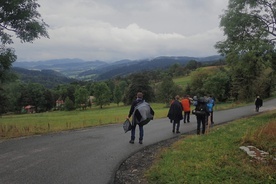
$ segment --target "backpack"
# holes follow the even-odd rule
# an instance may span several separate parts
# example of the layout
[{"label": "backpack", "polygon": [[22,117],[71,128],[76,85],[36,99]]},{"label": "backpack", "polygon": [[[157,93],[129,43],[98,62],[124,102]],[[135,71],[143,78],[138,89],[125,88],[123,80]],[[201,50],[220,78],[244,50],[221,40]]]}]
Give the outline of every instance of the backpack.
[{"label": "backpack", "polygon": [[207,105],[209,112],[212,112],[213,110],[213,103],[208,103]]},{"label": "backpack", "polygon": [[154,114],[154,112],[150,106],[147,102],[144,101],[139,103],[138,104],[135,108],[133,113],[136,120],[139,125],[145,125],[151,121],[149,120],[153,120]]},{"label": "backpack", "polygon": [[196,106],[196,107],[192,112],[192,114],[201,116],[205,116],[206,114],[206,104],[200,104]]}]

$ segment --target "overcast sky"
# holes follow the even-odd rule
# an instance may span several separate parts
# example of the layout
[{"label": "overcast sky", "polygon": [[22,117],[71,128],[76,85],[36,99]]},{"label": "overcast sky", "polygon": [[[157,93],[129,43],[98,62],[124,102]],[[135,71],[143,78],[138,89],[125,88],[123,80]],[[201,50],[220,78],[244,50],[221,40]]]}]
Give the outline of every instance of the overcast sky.
[{"label": "overcast sky", "polygon": [[43,19],[49,25],[48,32],[51,39],[43,38],[36,40],[32,44],[16,41],[14,46],[19,61],[39,61],[51,59],[74,58],[79,58],[88,61],[96,60],[109,61],[115,61],[123,59],[129,59],[134,60],[138,59],[151,58],[159,56],[190,56],[203,57],[218,54],[213,45],[218,41],[223,40],[223,33],[219,26],[220,17],[227,8],[228,0],[37,0],[41,6],[38,10],[41,14]]}]

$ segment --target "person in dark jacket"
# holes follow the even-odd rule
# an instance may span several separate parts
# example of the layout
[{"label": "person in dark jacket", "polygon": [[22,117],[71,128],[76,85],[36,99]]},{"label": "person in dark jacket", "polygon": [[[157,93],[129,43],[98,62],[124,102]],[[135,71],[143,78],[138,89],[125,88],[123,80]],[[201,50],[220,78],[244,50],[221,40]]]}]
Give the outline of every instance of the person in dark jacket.
[{"label": "person in dark jacket", "polygon": [[202,124],[202,134],[205,134],[206,116],[207,117],[209,116],[209,112],[207,107],[206,100],[205,101],[204,97],[202,97],[198,100],[198,104],[196,105],[195,112],[196,117],[197,121],[197,132],[198,136],[200,133],[200,129]]},{"label": "person in dark jacket", "polygon": [[263,105],[263,100],[259,97],[261,96],[257,96],[255,100],[255,106],[256,112],[259,112],[259,108]]},{"label": "person in dark jacket", "polygon": [[[129,143],[134,144],[135,136],[136,125],[138,124],[139,128],[139,143],[142,144],[143,142],[144,132],[143,125],[139,125],[136,118],[134,117],[132,117],[132,124],[131,137],[131,141],[130,139]],[[127,118],[128,119],[132,116],[136,106],[140,103],[141,103],[145,100],[143,98],[143,94],[142,92],[138,92],[136,96],[137,97],[136,100],[133,101],[130,109]]]},{"label": "person in dark jacket", "polygon": [[176,97],[175,95],[175,100],[173,102],[170,106],[170,107],[167,117],[171,120],[169,121],[173,122],[173,128],[172,132],[175,133],[175,127],[176,129],[176,133],[180,133],[179,129],[180,127],[180,122],[183,118],[182,112],[183,110],[181,102],[179,102],[180,97],[177,95]]}]

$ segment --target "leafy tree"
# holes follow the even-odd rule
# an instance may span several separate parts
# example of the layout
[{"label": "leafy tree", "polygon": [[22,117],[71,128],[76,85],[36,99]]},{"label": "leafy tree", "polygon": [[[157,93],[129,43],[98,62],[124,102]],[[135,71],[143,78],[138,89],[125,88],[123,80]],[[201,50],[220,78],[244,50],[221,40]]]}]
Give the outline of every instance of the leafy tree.
[{"label": "leafy tree", "polygon": [[59,94],[59,98],[64,100],[66,97],[70,97],[69,98],[74,104],[75,100],[75,88],[76,86],[72,84],[62,84],[64,85],[59,85],[56,90],[58,93]]},{"label": "leafy tree", "polygon": [[198,62],[194,60],[190,60],[186,65],[185,68],[190,70],[194,70],[198,68]]},{"label": "leafy tree", "polygon": [[122,91],[121,91],[119,86],[115,86],[114,93],[114,101],[117,105],[118,107],[119,105],[120,101],[121,103],[122,97]]},{"label": "leafy tree", "polygon": [[[0,101],[1,105],[7,104],[3,101],[7,100],[3,90],[3,83],[9,79],[9,71],[11,67],[13,62],[16,61],[16,57],[15,52],[13,48],[8,47],[8,45],[13,43],[12,37],[14,35],[22,41],[20,42],[33,42],[33,40],[42,37],[48,37],[46,29],[48,26],[41,18],[41,16],[36,9],[40,7],[36,0],[0,0],[0,38],[1,42],[0,49],[0,83],[1,97]],[[0,110],[0,114],[4,111]]]},{"label": "leafy tree", "polygon": [[88,104],[87,105],[88,101],[89,93],[87,89],[83,87],[78,87],[80,88],[77,88],[74,95],[75,97],[75,102],[76,106],[82,106],[82,108],[84,104],[85,106],[85,108]]},{"label": "leafy tree", "polygon": [[[220,25],[223,29],[227,40],[218,42],[216,46],[220,53],[226,56],[226,60],[230,67],[232,80],[233,80],[234,91],[231,92],[235,93],[238,98],[243,99],[252,99],[258,89],[253,88],[253,85],[267,67],[271,67],[275,70],[275,62],[276,25],[276,12],[275,14],[276,4],[275,0],[229,0],[228,10],[225,13],[221,18]],[[251,94],[248,93],[250,90]]]},{"label": "leafy tree", "polygon": [[171,77],[168,76],[163,79],[163,80],[157,88],[157,99],[161,102],[165,103],[165,104],[169,105],[172,99],[177,95],[178,95],[182,94],[183,90],[174,83]]},{"label": "leafy tree", "polygon": [[216,72],[208,76],[207,80],[204,82],[203,86],[207,94],[214,96],[218,101],[225,101],[229,98],[230,92],[230,77],[227,71],[222,69],[221,69]]},{"label": "leafy tree", "polygon": [[[41,6],[37,2],[37,0],[23,0],[19,1],[13,0],[2,0],[0,3],[0,38],[1,42],[0,51],[0,56],[1,58],[0,63],[1,73],[6,71],[10,69],[12,62],[16,61],[16,56],[13,49],[5,46],[13,43],[12,36],[14,34],[23,42],[32,42],[36,39],[42,37],[48,37],[46,29],[48,26],[41,18],[41,16],[37,10]],[[0,81],[4,80],[2,73],[0,76]]]},{"label": "leafy tree", "polygon": [[47,103],[45,99],[45,87],[40,84],[32,83],[30,83],[26,85],[21,84],[21,91],[20,89],[21,94],[18,100],[18,104],[22,107],[27,105],[31,105],[35,106],[36,113],[37,112],[45,111],[46,109],[46,105]]},{"label": "leafy tree", "polygon": [[147,76],[141,73],[137,73],[139,74],[134,74],[130,76],[130,83],[127,90],[124,96],[124,103],[127,104],[131,104],[131,103],[136,96],[137,92],[142,92],[144,95],[144,99],[149,102],[153,101],[154,99],[154,93]]},{"label": "leafy tree", "polygon": [[112,96],[112,94],[109,88],[106,83],[102,82],[99,82],[95,84],[94,88],[94,92],[95,100],[96,104],[102,108],[104,104],[105,105],[109,105],[110,103],[110,99]]},{"label": "leafy tree", "polygon": [[64,108],[66,111],[70,111],[75,109],[74,104],[74,102],[68,97],[66,97],[65,100],[64,104]]},{"label": "leafy tree", "polygon": [[205,88],[204,89],[204,84],[210,74],[210,70],[196,70],[191,76],[191,83],[190,87],[191,89],[191,93],[193,93],[193,95],[200,96],[208,95],[206,94],[207,92]]},{"label": "leafy tree", "polygon": [[55,106],[55,99],[54,95],[51,90],[47,89],[46,88],[44,92],[45,102],[46,100],[45,106],[45,110],[49,111],[50,110]]}]

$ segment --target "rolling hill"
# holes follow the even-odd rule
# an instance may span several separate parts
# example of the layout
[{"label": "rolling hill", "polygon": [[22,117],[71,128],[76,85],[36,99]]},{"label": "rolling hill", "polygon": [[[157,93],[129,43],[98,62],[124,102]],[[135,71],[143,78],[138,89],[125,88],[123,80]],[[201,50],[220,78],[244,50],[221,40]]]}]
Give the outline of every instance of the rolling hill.
[{"label": "rolling hill", "polygon": [[[174,64],[186,65],[189,61],[194,60],[200,62],[214,62],[224,58],[218,55],[214,55],[216,56],[202,57],[173,56],[162,56],[151,59],[137,60],[122,60],[110,63],[102,61],[86,61],[79,59],[62,59],[42,61],[32,62],[17,62],[13,63],[13,67],[18,67],[23,68],[34,71],[34,70],[42,72],[37,74],[41,75],[47,71],[51,70],[52,72],[55,71],[55,73],[46,73],[46,75],[53,75],[56,77],[59,75],[65,77],[78,80],[93,80],[95,81],[100,80],[104,80],[116,77],[117,76],[123,76],[128,75],[135,72],[139,72],[148,70],[163,69],[167,68]],[[20,73],[19,69],[15,70]]]}]

